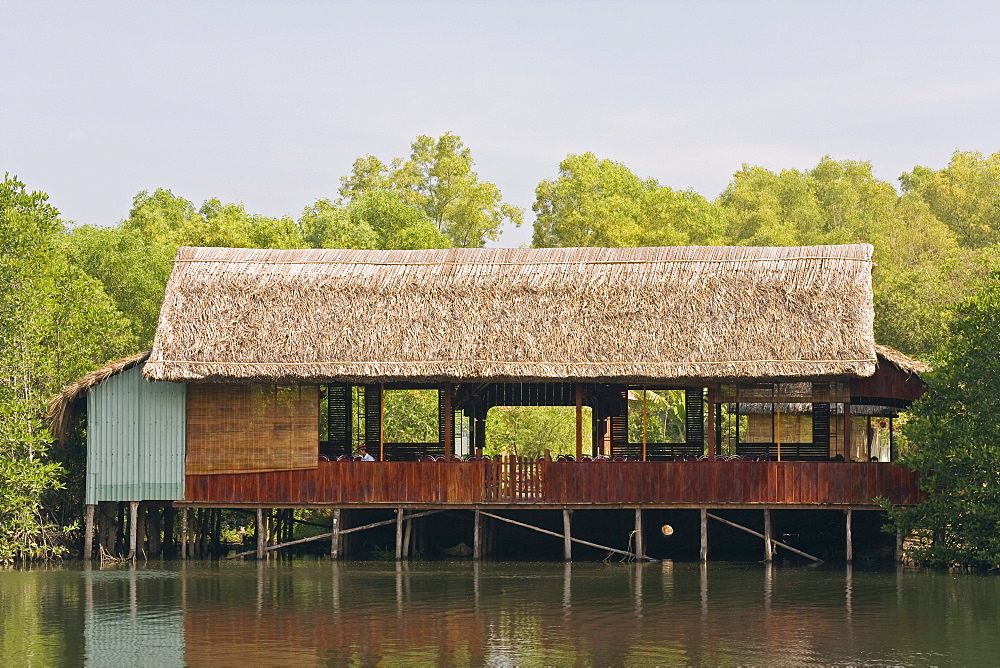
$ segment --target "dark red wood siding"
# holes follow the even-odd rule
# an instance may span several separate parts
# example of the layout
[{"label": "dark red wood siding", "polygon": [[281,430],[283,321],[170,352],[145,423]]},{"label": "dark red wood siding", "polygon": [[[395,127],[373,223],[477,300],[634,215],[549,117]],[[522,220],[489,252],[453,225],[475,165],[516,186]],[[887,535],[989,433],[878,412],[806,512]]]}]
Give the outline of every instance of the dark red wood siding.
[{"label": "dark red wood siding", "polygon": [[[188,475],[185,502],[217,504],[418,504],[422,505],[517,504],[536,505],[589,504],[661,505],[730,504],[817,505],[835,504],[872,505],[876,496],[886,497],[897,504],[910,505],[920,500],[913,472],[888,463],[704,461],[692,462],[541,462],[529,467],[512,467],[506,462],[474,461],[466,462],[320,462],[317,469],[245,474]],[[518,479],[520,475],[531,475],[531,480]]]}]

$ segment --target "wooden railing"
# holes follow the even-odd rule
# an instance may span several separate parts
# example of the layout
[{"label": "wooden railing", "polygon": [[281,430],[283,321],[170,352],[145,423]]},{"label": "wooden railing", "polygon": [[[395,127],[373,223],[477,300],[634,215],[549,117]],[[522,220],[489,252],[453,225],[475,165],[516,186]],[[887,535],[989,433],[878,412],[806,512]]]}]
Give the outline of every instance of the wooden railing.
[{"label": "wooden railing", "polygon": [[316,469],[276,472],[187,476],[186,503],[236,504],[329,505],[366,504],[474,505],[483,504],[562,505],[569,504],[625,505],[769,504],[774,505],[873,505],[874,497],[885,497],[897,504],[908,505],[920,500],[913,472],[887,463],[717,461],[678,462],[566,462],[533,461],[515,458],[461,462],[320,462]]},{"label": "wooden railing", "polygon": [[522,457],[511,456],[492,460],[484,460],[485,476],[484,500],[488,502],[537,502],[543,500],[543,466],[546,462],[526,459]]}]

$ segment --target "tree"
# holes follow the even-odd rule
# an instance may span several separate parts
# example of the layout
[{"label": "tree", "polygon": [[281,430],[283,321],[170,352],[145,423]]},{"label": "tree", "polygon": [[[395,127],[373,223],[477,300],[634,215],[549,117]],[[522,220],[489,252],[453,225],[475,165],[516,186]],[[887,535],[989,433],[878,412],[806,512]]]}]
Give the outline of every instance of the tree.
[{"label": "tree", "polygon": [[502,201],[500,191],[493,183],[480,181],[475,171],[471,152],[457,135],[447,133],[436,139],[425,135],[418,136],[411,146],[409,159],[395,159],[388,165],[371,155],[356,160],[351,174],[341,179],[340,195],[350,202],[370,192],[387,191],[395,193],[403,203],[420,209],[434,225],[458,247],[481,247],[488,241],[498,239],[501,225],[509,222],[520,226],[522,219],[521,210]]},{"label": "tree", "polygon": [[372,249],[379,247],[378,235],[366,221],[353,219],[346,208],[326,199],[320,199],[304,210],[298,221],[300,234],[307,246],[317,248]]},{"label": "tree", "polygon": [[127,321],[118,313],[98,282],[70,264],[61,245],[62,223],[44,193],[30,191],[17,179],[7,175],[0,185],[0,272],[4,279],[0,286],[0,563],[49,557],[64,551],[62,532],[43,507],[44,493],[62,488],[62,466],[47,456],[50,437],[43,421],[47,399],[64,384],[109,359],[133,352],[136,345]]},{"label": "tree", "polygon": [[925,201],[934,215],[954,232],[963,247],[980,248],[1000,243],[1000,152],[984,157],[981,153],[956,151],[946,168],[934,171],[926,167],[915,167],[913,171],[901,175],[900,179],[904,193],[913,193]]},{"label": "tree", "polygon": [[607,159],[600,159],[590,152],[579,155],[569,155],[560,164],[558,178],[541,181],[536,189],[533,247],[582,246],[622,247],[652,245],[706,244],[715,242],[721,218],[719,208],[691,191],[679,192],[660,185],[653,179],[641,179],[624,165]]},{"label": "tree", "polygon": [[924,377],[929,390],[914,404],[903,432],[912,446],[901,462],[918,473],[919,487],[927,494],[926,500],[913,507],[892,510],[893,523],[905,532],[915,531],[920,541],[909,553],[917,562],[937,566],[954,565],[1000,569],[1000,413],[996,409],[996,398],[1000,392],[1000,287],[1000,274],[993,274],[977,293],[960,304],[949,329],[951,338],[937,360],[935,370]]}]

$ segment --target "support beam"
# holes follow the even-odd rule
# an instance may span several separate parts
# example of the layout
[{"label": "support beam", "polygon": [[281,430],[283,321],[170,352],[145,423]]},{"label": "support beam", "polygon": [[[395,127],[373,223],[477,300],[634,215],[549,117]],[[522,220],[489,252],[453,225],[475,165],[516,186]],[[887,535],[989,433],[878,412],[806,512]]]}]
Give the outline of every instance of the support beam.
[{"label": "support beam", "polygon": [[334,508],[332,512],[331,530],[331,549],[330,551],[331,559],[336,560],[340,559],[341,541],[340,537],[341,525],[341,508]]},{"label": "support beam", "polygon": [[572,561],[571,516],[572,511],[568,509],[563,509],[562,513],[563,521],[564,557],[564,561]]},{"label": "support beam", "polygon": [[256,535],[256,557],[259,559],[264,559],[266,552],[266,530],[263,509],[258,507],[256,510],[256,527],[255,531]]},{"label": "support beam", "polygon": [[83,559],[89,562],[92,558],[92,552],[94,532],[94,524],[95,504],[86,504],[85,509],[85,527],[83,551]]},{"label": "support beam", "polygon": [[398,561],[402,559],[403,555],[403,508],[399,506],[396,510],[396,527],[395,550],[395,559]]},{"label": "support beam", "polygon": [[[313,536],[264,547],[264,553],[274,551],[285,547],[319,540],[323,540],[332,538],[332,532],[329,532]],[[391,524],[396,522],[396,518],[379,522],[367,525],[340,530],[340,536],[353,532]],[[440,512],[445,512],[442,510],[433,510],[412,514],[406,517],[407,521],[420,517]],[[255,553],[255,550],[249,550],[226,557],[226,559],[233,559],[250,555]]]},{"label": "support beam", "polygon": [[700,511],[700,562],[707,562],[708,558],[708,527],[707,518],[708,514],[706,509],[702,508]]},{"label": "support beam", "polygon": [[[484,516],[492,518],[556,537],[562,537],[562,534],[557,533],[528,524],[483,511]],[[572,542],[607,551],[629,557],[637,557],[634,553],[621,550],[575,538],[571,538]],[[645,556],[646,560],[653,561],[657,560]]]},{"label": "support beam", "polygon": [[482,550],[481,511],[477,508],[474,513],[473,560],[479,560],[482,556]]},{"label": "support beam", "polygon": [[128,560],[136,560],[136,553],[138,514],[139,501],[129,501],[129,549]]},{"label": "support beam", "polygon": [[[753,530],[705,511],[702,512],[706,512],[707,516],[718,521],[761,538],[765,536]],[[784,548],[792,552],[818,563],[823,563],[823,560],[781,542],[772,539],[773,544]]]},{"label": "support beam", "polygon": [[903,532],[901,528],[897,528],[896,535],[895,556],[895,560],[897,564],[902,563],[903,559]]},{"label": "support beam", "polygon": [[188,558],[188,531],[189,509],[186,507],[182,509],[181,520],[181,557],[183,561]]},{"label": "support beam", "polygon": [[852,509],[848,508],[845,512],[846,516],[846,547],[845,551],[846,555],[846,561],[848,564],[852,563],[853,559],[852,521]]},{"label": "support beam", "polygon": [[414,522],[407,516],[404,521],[403,553],[404,556],[409,560],[411,553],[410,544],[411,546],[411,539],[414,528]]},{"label": "support beam", "polygon": [[764,562],[769,563],[772,561],[773,553],[771,513],[770,508],[766,508],[763,510],[764,516]]},{"label": "support beam", "polygon": [[642,518],[642,508],[635,508],[635,527],[634,531],[635,537],[635,551],[638,559],[642,559],[645,555],[644,548],[643,527]]}]

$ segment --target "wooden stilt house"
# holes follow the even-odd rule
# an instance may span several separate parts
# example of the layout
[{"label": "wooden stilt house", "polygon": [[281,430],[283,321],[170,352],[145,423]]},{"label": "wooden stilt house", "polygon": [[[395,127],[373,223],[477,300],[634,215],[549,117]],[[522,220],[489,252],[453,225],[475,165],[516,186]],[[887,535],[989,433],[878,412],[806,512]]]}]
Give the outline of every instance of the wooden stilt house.
[{"label": "wooden stilt house", "polygon": [[[871,248],[868,244],[785,248],[732,247],[495,249],[392,251],[181,248],[174,263],[152,351],[97,371],[65,391],[52,404],[58,432],[86,407],[89,447],[87,502],[158,499],[181,507],[486,508],[832,507],[873,509],[876,495],[911,504],[918,495],[911,473],[889,463],[894,451],[858,447],[857,417],[889,420],[921,393],[920,363],[874,343]],[[487,413],[510,406],[565,406],[576,415],[575,449],[568,457],[526,461],[485,458]],[[422,438],[399,439],[386,412],[391,392],[424,392],[437,406]],[[364,444],[377,463],[352,460],[357,445]],[[668,408],[650,409],[651,392]]]}]

